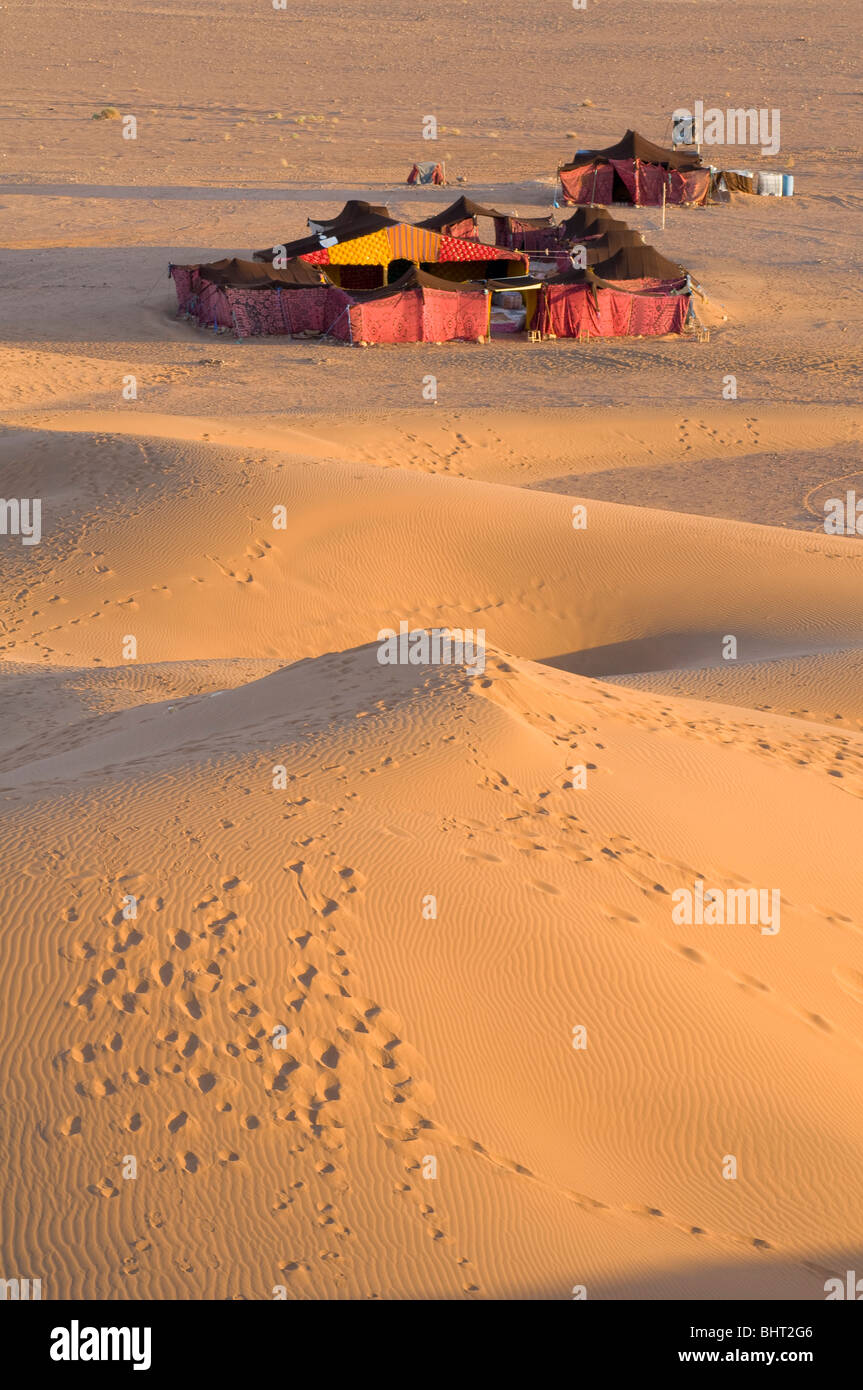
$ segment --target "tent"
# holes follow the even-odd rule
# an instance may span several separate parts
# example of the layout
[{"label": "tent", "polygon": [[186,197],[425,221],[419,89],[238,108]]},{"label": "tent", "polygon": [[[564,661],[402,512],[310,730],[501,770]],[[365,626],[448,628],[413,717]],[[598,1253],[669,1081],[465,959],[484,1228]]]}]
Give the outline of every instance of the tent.
[{"label": "tent", "polygon": [[414,163],[406,182],[410,185],[423,184],[446,185],[446,180],[444,166],[440,163],[432,161]]},{"label": "tent", "polygon": [[607,281],[590,269],[564,272],[543,282],[538,305],[531,327],[545,336],[582,338],[628,336],[657,336],[682,332],[690,312],[691,296],[685,279],[677,290],[671,287],[635,288]]},{"label": "tent", "polygon": [[622,226],[613,226],[596,237],[578,239],[569,249],[570,254],[581,252],[584,257],[582,264],[593,266],[608,259],[624,248],[645,246],[642,235],[633,229]]},{"label": "tent", "polygon": [[[347,290],[373,290],[400,278],[412,264],[442,279],[465,281],[522,273],[527,267],[526,255],[509,249],[492,246],[471,239],[459,238],[387,218],[375,217],[372,222],[373,230],[358,236],[351,227],[346,234],[337,232],[330,236],[307,237],[278,248],[288,259],[299,258],[324,269],[329,280]],[[255,259],[273,263],[275,247],[254,253]]]},{"label": "tent", "polygon": [[418,228],[431,231],[458,238],[469,239],[477,239],[477,219],[482,216],[494,220],[506,217],[504,213],[478,204],[463,196],[442,211],[414,224]]},{"label": "tent", "polygon": [[662,203],[664,188],[666,202],[673,204],[706,204],[711,188],[711,174],[696,153],[664,149],[629,129],[619,142],[604,149],[578,151],[570,163],[558,168],[564,203],[572,204],[627,202],[640,206],[654,206]]},{"label": "tent", "polygon": [[489,292],[484,285],[442,280],[411,266],[396,282],[374,290],[349,292],[330,283],[322,272],[304,262],[290,262],[286,270],[275,271],[256,262],[228,260],[192,266],[171,265],[170,272],[177,289],[179,312],[194,319],[202,328],[233,329],[238,338],[266,335],[327,336],[354,343],[478,340],[489,332]]}]

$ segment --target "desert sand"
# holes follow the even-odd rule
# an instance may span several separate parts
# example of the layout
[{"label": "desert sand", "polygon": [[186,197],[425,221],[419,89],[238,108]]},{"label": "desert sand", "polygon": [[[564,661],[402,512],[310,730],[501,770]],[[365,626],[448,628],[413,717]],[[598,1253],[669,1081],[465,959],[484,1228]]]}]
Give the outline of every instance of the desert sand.
[{"label": "desert sand", "polygon": [[[824,534],[824,500],[863,484],[860,444],[861,301],[852,261],[862,196],[851,8],[600,2],[528,15],[521,6],[330,4],[325,20],[249,0],[224,8],[145,0],[125,10],[37,2],[3,12],[11,72],[0,99],[0,493],[43,500],[40,544],[2,535],[0,709],[1,1274],[41,1277],[46,1299],[570,1299],[580,1285],[591,1299],[823,1299],[825,1279],[863,1266],[863,551],[859,538]],[[666,339],[373,348],[208,335],[178,317],[167,264],[250,252],[361,196],[417,219],[464,193],[533,215],[549,210],[558,159],[634,128],[662,141],[674,106],[724,99],[782,109],[781,154],[717,151],[717,164],[793,170],[793,199],[744,198],[705,209],[621,210],[660,250],[690,266],[716,306],[709,342]],[[485,631],[485,668],[381,665],[377,635],[400,624]],[[782,928],[675,922],[674,894],[700,880],[717,889],[779,892]],[[452,188],[405,188],[426,112],[436,112]],[[138,116],[137,140],[92,115],[107,103]],[[428,373],[439,382],[435,407],[421,395]]]}]

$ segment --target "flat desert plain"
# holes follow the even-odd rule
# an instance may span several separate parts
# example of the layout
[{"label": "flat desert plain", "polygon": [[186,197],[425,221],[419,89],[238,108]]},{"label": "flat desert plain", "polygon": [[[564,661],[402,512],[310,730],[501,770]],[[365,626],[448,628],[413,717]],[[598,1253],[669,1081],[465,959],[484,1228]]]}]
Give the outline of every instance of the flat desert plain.
[{"label": "flat desert plain", "polygon": [[[855,245],[863,199],[855,5],[604,0],[525,7],[514,0],[305,4],[11,0],[0,13],[5,75],[0,96],[0,492],[42,502],[40,543],[3,535],[0,753],[2,1274],[43,1279],[43,1298],[118,1299],[571,1299],[824,1299],[825,1280],[863,1265],[863,540],[824,532],[824,501],[863,488],[860,448],[863,303]],[[781,111],[781,152],[711,149],[712,163],[793,172],[794,198],[745,197],[704,208],[617,210],[706,289],[711,337],[374,347],[209,334],[180,318],[166,267],[276,244],[358,196],[418,220],[460,194],[535,216],[550,210],[558,162],[634,129],[667,144],[671,110],[698,101]],[[485,667],[380,664],[378,632],[401,624],[485,632]],[[675,896],[699,883],[726,896],[754,888],[773,904],[771,924],[680,921]],[[406,187],[426,114],[435,114],[450,187]],[[137,139],[94,114],[109,104],[137,119]]]}]

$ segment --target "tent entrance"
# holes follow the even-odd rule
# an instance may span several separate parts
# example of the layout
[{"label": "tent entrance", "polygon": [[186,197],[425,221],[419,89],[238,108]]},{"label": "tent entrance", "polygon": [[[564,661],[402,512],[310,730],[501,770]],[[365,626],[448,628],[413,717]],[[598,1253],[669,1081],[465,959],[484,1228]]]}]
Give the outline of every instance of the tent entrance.
[{"label": "tent entrance", "polygon": [[611,201],[614,203],[623,203],[632,204],[633,200],[630,192],[623,180],[615,168],[613,172]]},{"label": "tent entrance", "polygon": [[375,265],[352,265],[348,264],[334,265],[326,265],[326,276],[335,284],[346,291],[359,290],[369,290],[381,288],[385,283],[383,266]]}]

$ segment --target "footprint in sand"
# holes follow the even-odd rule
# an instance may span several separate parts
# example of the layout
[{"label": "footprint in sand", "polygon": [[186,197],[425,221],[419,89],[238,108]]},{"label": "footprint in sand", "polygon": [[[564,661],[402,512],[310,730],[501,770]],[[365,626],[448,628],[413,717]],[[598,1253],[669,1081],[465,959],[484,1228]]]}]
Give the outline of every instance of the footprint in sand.
[{"label": "footprint in sand", "polygon": [[858,1002],[863,1003],[863,972],[848,967],[844,968],[835,967],[832,974],[843,991]]}]

